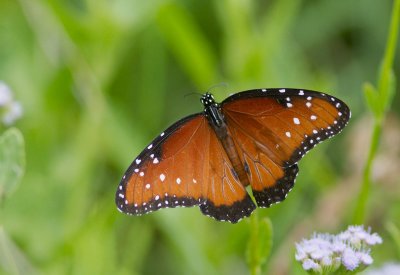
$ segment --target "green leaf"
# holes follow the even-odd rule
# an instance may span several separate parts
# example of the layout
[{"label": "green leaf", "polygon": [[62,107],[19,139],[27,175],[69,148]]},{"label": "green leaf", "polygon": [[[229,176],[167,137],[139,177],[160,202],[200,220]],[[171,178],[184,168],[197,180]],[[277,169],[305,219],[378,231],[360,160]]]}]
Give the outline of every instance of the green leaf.
[{"label": "green leaf", "polygon": [[261,262],[261,264],[265,263],[269,256],[272,248],[272,243],[273,243],[272,239],[273,233],[273,229],[272,224],[269,218],[265,218],[260,221],[259,228],[259,237],[260,245],[259,254]]},{"label": "green leaf", "polygon": [[378,94],[375,88],[371,83],[367,82],[368,83],[365,83],[363,88],[367,104],[368,108],[371,110],[375,117],[377,117],[379,114],[379,103]]},{"label": "green leaf", "polygon": [[269,256],[271,251],[272,246],[272,242],[273,230],[271,222],[269,218],[265,218],[259,221],[257,215],[253,214],[251,218],[251,228],[250,237],[247,249],[247,261],[251,271],[251,274],[261,274],[261,266],[265,263]]},{"label": "green leaf", "polygon": [[2,226],[0,226],[0,270],[7,272],[7,274],[37,274],[37,272],[22,252],[10,238],[4,230]]},{"label": "green leaf", "polygon": [[25,167],[25,156],[24,141],[23,137],[21,133],[18,129],[14,128],[9,128],[4,134],[0,136],[0,200],[11,193],[14,190],[21,179],[24,173]]}]

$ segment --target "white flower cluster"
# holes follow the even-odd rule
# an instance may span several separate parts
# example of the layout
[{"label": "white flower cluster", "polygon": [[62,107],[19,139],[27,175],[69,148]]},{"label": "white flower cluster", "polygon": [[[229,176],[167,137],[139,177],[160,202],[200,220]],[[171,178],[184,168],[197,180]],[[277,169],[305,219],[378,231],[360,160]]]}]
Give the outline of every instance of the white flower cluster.
[{"label": "white flower cluster", "polygon": [[5,83],[0,81],[0,118],[3,124],[8,126],[9,125],[13,124],[16,120],[22,116],[22,108],[21,104],[13,99],[13,97],[12,93],[10,89]]},{"label": "white flower cluster", "polygon": [[320,234],[314,233],[312,238],[303,240],[296,244],[296,252],[295,256],[296,260],[302,263],[303,269],[311,273],[324,274],[329,274],[340,269],[356,273],[373,263],[369,247],[383,242],[381,238],[377,233],[370,234],[370,228],[366,231],[363,226],[349,226],[347,230],[337,235],[325,234]]}]

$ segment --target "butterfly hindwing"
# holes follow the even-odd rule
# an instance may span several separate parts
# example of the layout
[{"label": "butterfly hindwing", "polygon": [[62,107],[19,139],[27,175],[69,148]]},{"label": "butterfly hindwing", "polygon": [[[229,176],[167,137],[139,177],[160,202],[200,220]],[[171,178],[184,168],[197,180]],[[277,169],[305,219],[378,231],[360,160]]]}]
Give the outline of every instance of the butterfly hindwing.
[{"label": "butterfly hindwing", "polygon": [[235,223],[241,219],[250,215],[255,208],[255,205],[248,194],[245,188],[241,183],[226,153],[214,132],[210,128],[211,136],[210,143],[209,166],[210,172],[207,184],[208,186],[208,191],[205,195],[206,199],[200,207],[202,212],[219,220],[226,220]]}]

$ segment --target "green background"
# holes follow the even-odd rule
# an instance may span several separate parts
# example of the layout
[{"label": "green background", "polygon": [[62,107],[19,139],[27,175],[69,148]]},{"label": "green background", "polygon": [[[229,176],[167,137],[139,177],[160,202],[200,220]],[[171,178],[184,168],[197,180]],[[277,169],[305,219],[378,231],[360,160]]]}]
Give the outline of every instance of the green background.
[{"label": "green background", "polygon": [[[262,87],[296,87],[327,92],[342,99],[350,106],[353,116],[348,127],[338,136],[317,147],[300,162],[300,171],[295,187],[285,202],[269,209],[257,209],[258,216],[271,218],[273,230],[273,248],[262,272],[270,274],[303,274],[298,263],[294,263],[294,243],[316,231],[337,232],[346,228],[351,222],[369,146],[372,127],[372,117],[365,103],[362,88],[365,81],[374,83],[385,48],[392,4],[389,0],[322,1],[312,0],[247,1],[241,0],[202,1],[53,0],[0,0],[0,79],[9,85],[24,108],[24,115],[16,125],[23,133],[26,149],[26,172],[18,189],[0,205],[0,224],[22,254],[16,264],[24,273],[69,274],[245,274],[249,272],[246,263],[246,249],[251,228],[249,218],[235,225],[215,221],[202,215],[197,208],[163,210],[140,217],[129,217],[118,212],[114,203],[114,195],[120,179],[130,163],[150,141],[174,121],[202,109],[197,96],[184,96],[193,92],[203,93],[215,84],[226,83],[227,87],[212,88],[214,95],[220,101],[233,92]],[[365,224],[384,237],[384,244],[374,249],[375,265],[390,260],[399,260],[400,250],[394,233],[400,225],[400,117],[400,101],[397,93],[385,124],[381,144],[372,173],[373,182]],[[400,72],[398,55],[394,63],[395,76]]]}]

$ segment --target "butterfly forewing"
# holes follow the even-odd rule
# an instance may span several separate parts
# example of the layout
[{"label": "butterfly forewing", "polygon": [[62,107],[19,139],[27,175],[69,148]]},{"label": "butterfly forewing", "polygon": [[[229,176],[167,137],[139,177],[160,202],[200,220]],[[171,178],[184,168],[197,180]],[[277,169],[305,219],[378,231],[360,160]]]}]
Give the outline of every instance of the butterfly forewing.
[{"label": "butterfly forewing", "polygon": [[206,118],[201,115],[195,115],[184,119],[173,125],[152,142],[133,162],[122,179],[116,195],[116,204],[121,211],[129,214],[140,215],[163,208],[182,206],[188,207],[198,205],[203,213],[216,219],[229,221],[234,223],[244,217],[249,216],[256,207],[243,186],[237,178],[231,163],[217,137],[209,125]]},{"label": "butterfly forewing", "polygon": [[253,190],[253,194],[259,206],[264,207],[284,199],[293,186],[298,170],[297,163],[304,154],[320,142],[338,133],[346,124],[350,115],[348,107],[340,100],[331,96],[312,91],[291,89],[265,89],[261,90],[252,90],[236,94],[228,98],[221,104],[226,122],[231,132],[244,167],[246,168],[250,183]]},{"label": "butterfly forewing", "polygon": [[[123,177],[116,194],[116,202],[119,209],[125,213],[138,215],[147,213],[163,207],[190,206],[200,204],[202,195],[206,186],[201,184],[206,176],[204,168],[208,149],[208,143],[203,141],[203,137],[207,137],[208,131],[208,126],[204,116],[197,114],[183,119],[170,127],[152,142],[132,163]],[[199,184],[193,184],[195,178]]]}]

